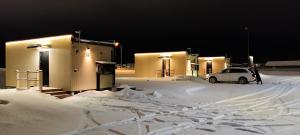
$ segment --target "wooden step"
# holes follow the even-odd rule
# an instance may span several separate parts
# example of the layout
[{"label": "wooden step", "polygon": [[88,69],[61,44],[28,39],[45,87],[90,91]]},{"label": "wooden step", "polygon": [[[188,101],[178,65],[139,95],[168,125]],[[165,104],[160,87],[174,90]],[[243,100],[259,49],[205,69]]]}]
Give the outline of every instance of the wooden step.
[{"label": "wooden step", "polygon": [[59,95],[64,94],[68,94],[68,92],[66,91],[52,91],[50,92],[44,92],[42,93],[53,95]]},{"label": "wooden step", "polygon": [[50,89],[46,89],[41,91],[43,93],[48,94],[55,97],[62,99],[68,97],[69,97],[72,95],[67,92],[69,91],[65,91],[61,89],[51,88]]},{"label": "wooden step", "polygon": [[61,89],[48,89],[40,91],[44,93],[47,92],[60,91],[64,91]]},{"label": "wooden step", "polygon": [[59,95],[52,95],[54,96],[61,99],[68,97],[72,96],[70,95],[72,94],[63,94]]}]

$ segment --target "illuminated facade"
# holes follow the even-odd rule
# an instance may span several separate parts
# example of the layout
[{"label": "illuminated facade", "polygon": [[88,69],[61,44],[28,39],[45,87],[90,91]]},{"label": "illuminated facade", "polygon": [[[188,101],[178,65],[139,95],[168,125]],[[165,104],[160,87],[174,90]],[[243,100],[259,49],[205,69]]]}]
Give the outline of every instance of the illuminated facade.
[{"label": "illuminated facade", "polygon": [[115,79],[115,73],[114,66],[115,68],[114,57],[114,44],[105,42],[86,40],[75,38],[71,35],[64,35],[62,36],[58,36],[27,40],[8,42],[6,44],[6,86],[16,87],[16,70],[27,71],[32,71],[43,70],[43,85],[56,88],[61,88],[67,91],[77,91],[110,88],[114,87]]},{"label": "illuminated facade", "polygon": [[222,57],[200,57],[198,58],[199,70],[199,76],[204,77],[208,74],[215,73],[217,73],[224,69],[228,67],[230,63],[230,60],[228,58]]},{"label": "illuminated facade", "polygon": [[206,74],[218,72],[225,68],[229,65],[229,59],[222,57],[198,57],[198,55],[190,55],[185,51],[180,51],[176,52],[170,52],[148,53],[135,53],[135,77],[163,77],[186,76],[194,76],[205,77]]},{"label": "illuminated facade", "polygon": [[187,52],[183,51],[179,51],[181,52],[171,52],[151,53],[136,53],[135,56],[135,76],[138,77],[170,77],[178,75],[186,75],[187,57]]}]

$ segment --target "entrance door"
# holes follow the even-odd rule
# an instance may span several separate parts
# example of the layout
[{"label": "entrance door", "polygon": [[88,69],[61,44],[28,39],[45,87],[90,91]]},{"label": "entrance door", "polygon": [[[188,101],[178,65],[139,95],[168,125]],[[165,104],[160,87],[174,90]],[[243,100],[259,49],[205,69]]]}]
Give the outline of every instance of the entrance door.
[{"label": "entrance door", "polygon": [[211,74],[212,72],[212,61],[207,61],[206,64],[206,74]]},{"label": "entrance door", "polygon": [[41,71],[42,69],[43,73],[43,85],[45,86],[49,86],[49,52],[47,51],[44,51],[40,52],[40,65],[39,67]]},{"label": "entrance door", "polygon": [[162,59],[162,77],[170,77],[170,59]]}]

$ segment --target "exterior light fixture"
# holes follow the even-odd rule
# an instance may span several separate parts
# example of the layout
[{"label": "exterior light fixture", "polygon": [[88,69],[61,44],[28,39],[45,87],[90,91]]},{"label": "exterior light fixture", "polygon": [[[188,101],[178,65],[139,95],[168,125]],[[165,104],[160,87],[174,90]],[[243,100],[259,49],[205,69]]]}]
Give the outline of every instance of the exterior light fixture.
[{"label": "exterior light fixture", "polygon": [[117,47],[119,46],[119,42],[114,42],[114,46]]},{"label": "exterior light fixture", "polygon": [[90,58],[91,56],[90,52],[91,54],[90,49],[91,48],[87,48],[85,54],[86,58]]},{"label": "exterior light fixture", "polygon": [[158,58],[167,59],[171,59],[171,56],[161,56]]},{"label": "exterior light fixture", "polygon": [[122,46],[124,46],[119,44],[121,43],[117,42],[114,40],[114,45],[115,47],[119,47],[120,46],[120,51],[121,61],[120,63],[122,68],[123,65],[123,56],[122,58],[123,55]]}]

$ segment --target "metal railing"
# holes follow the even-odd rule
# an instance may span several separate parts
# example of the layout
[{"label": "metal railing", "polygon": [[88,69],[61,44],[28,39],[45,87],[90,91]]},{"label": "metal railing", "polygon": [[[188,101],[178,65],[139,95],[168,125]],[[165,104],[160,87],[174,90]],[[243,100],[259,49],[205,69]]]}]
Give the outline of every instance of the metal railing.
[{"label": "metal railing", "polygon": [[[171,72],[169,74],[167,73],[166,72],[164,76],[167,77],[174,77],[175,75],[175,70],[174,69],[169,71]],[[164,77],[162,75],[162,70],[155,70],[155,74],[156,78],[160,77]]]},{"label": "metal railing", "polygon": [[[38,88],[38,90],[42,90],[43,88],[43,72],[42,70],[32,71],[24,71],[16,70],[17,76],[16,74],[17,82],[16,89],[19,90],[29,89],[31,85],[29,84],[35,84]],[[22,83],[26,83],[25,84],[25,87],[21,87],[24,86]]]}]

